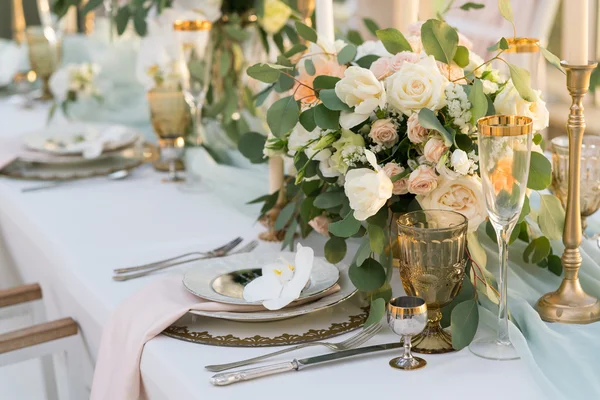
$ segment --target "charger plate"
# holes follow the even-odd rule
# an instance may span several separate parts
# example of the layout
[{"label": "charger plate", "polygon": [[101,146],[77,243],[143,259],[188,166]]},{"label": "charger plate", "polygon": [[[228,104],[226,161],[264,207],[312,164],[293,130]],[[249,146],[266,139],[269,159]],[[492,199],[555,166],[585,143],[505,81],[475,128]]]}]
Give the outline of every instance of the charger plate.
[{"label": "charger plate", "polygon": [[[280,257],[293,262],[296,254],[289,252],[279,253],[247,253],[200,261],[186,272],[183,279],[183,283],[187,290],[197,296],[210,301],[229,304],[240,305],[261,304],[256,302],[250,303],[243,299],[243,291],[246,284],[260,275],[260,270],[263,266],[273,262]],[[340,273],[337,267],[329,263],[323,258],[315,257],[309,282],[300,295],[299,300],[306,300],[319,295],[329,289],[338,281]]]},{"label": "charger plate", "polygon": [[296,318],[260,324],[251,324],[233,321],[225,321],[214,318],[197,316],[189,313],[177,321],[162,333],[167,336],[186,341],[208,345],[232,347],[266,347],[291,345],[326,339],[358,329],[364,324],[368,315],[368,310],[359,294],[355,294],[349,299],[329,308]]}]

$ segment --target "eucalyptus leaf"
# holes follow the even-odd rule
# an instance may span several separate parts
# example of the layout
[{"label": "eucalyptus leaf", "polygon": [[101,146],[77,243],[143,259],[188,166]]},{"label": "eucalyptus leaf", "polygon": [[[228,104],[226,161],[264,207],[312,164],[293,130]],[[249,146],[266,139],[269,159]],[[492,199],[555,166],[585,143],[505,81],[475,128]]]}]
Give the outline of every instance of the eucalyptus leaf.
[{"label": "eucalyptus leaf", "polygon": [[346,238],[350,237],[358,232],[361,226],[361,222],[356,219],[351,211],[343,220],[335,222],[329,224],[329,232],[336,236]]},{"label": "eucalyptus leaf", "polygon": [[311,132],[316,128],[316,124],[314,116],[315,110],[314,106],[305,111],[300,114],[299,119],[300,124],[309,132]]},{"label": "eucalyptus leaf", "polygon": [[562,275],[563,267],[561,258],[555,255],[549,255],[547,261],[548,259],[548,269],[553,273],[558,276]]},{"label": "eucalyptus leaf", "polygon": [[365,18],[363,21],[368,30],[374,35],[377,35],[377,31],[379,30],[379,26],[378,25],[373,19],[369,18]]},{"label": "eucalyptus leaf", "polygon": [[274,227],[276,230],[280,230],[284,228],[288,223],[291,219],[294,214],[296,207],[296,203],[290,202],[282,209],[277,218],[275,222]]},{"label": "eucalyptus leaf", "polygon": [[532,90],[531,85],[530,73],[525,69],[510,63],[508,65],[510,73],[511,79],[514,85],[522,99],[529,102],[535,102],[537,99],[536,93]]},{"label": "eucalyptus leaf", "polygon": [[540,48],[542,54],[548,62],[561,72],[565,73],[565,71],[562,65],[561,66],[561,62],[560,58],[555,55],[547,49],[545,47],[541,46],[538,43],[538,47]]},{"label": "eucalyptus leaf", "polygon": [[348,44],[338,53],[337,58],[338,62],[340,65],[344,65],[349,63],[354,60],[355,57],[357,53],[357,49],[355,45],[351,44]]},{"label": "eucalyptus leaf", "polygon": [[299,107],[293,96],[289,96],[278,100],[267,110],[267,123],[272,133],[277,137],[282,137],[293,129],[299,121]]},{"label": "eucalyptus leaf", "polygon": [[450,65],[452,62],[457,51],[459,40],[458,34],[456,30],[445,22],[438,20],[430,19],[423,24],[421,28],[421,38],[425,52],[429,55],[433,55],[436,60]]},{"label": "eucalyptus leaf", "polygon": [[473,141],[469,136],[469,135],[464,134],[460,133],[455,135],[455,145],[460,149],[468,153],[472,150],[474,145]]},{"label": "eucalyptus leaf", "polygon": [[85,5],[84,3],[81,13],[84,15],[102,5],[104,0],[89,0]]},{"label": "eucalyptus leaf", "polygon": [[337,77],[324,75],[320,75],[316,77],[315,78],[313,82],[313,87],[315,90],[326,89],[334,89],[336,85],[336,83],[340,81],[341,79]]},{"label": "eucalyptus leaf", "polygon": [[361,35],[358,31],[354,30],[348,30],[347,34],[347,38],[349,42],[357,46],[363,44],[363,39]]},{"label": "eucalyptus leaf", "polygon": [[505,19],[513,24],[514,24],[514,19],[512,7],[510,1],[511,0],[498,0],[498,4],[499,10],[501,14]]},{"label": "eucalyptus leaf", "polygon": [[328,209],[342,205],[344,198],[346,197],[343,191],[331,191],[327,192],[323,192],[316,197],[314,202],[314,206],[323,209]]},{"label": "eucalyptus leaf", "polygon": [[524,221],[527,215],[529,215],[529,214],[531,210],[529,197],[525,194],[523,204],[519,218],[517,223],[520,223]]},{"label": "eucalyptus leaf", "polygon": [[527,188],[535,190],[544,190],[551,184],[552,178],[552,166],[549,160],[544,155],[537,152],[531,152],[529,177],[528,177]]},{"label": "eucalyptus leaf", "polygon": [[484,8],[485,6],[484,4],[471,2],[468,2],[460,6],[460,9],[466,11],[472,10],[473,9],[475,10]]},{"label": "eucalyptus leaf", "polygon": [[335,130],[339,129],[339,121],[340,111],[336,111],[328,109],[324,104],[320,104],[315,107],[315,121],[318,127],[324,129],[328,129]]},{"label": "eucalyptus leaf", "polygon": [[540,133],[536,133],[533,137],[532,142],[537,145],[541,145],[542,141],[543,141],[543,137]]},{"label": "eucalyptus leaf", "polygon": [[348,105],[340,100],[335,91],[335,89],[323,89],[319,91],[319,98],[325,107],[330,110],[339,111],[349,111],[352,109]]},{"label": "eucalyptus leaf", "polygon": [[296,219],[292,219],[290,224],[286,231],[283,242],[282,243],[282,250],[286,248],[287,246],[292,252],[293,250],[294,239],[297,229],[298,223]]},{"label": "eucalyptus leaf", "polygon": [[379,323],[384,316],[386,308],[385,307],[385,300],[382,298],[377,298],[371,302],[370,308],[369,315],[367,319],[364,324],[364,327],[367,327],[371,325]]},{"label": "eucalyptus leaf", "polygon": [[369,224],[367,228],[370,243],[371,251],[376,254],[382,254],[385,246],[385,234],[383,230],[379,225]]},{"label": "eucalyptus leaf", "polygon": [[456,350],[460,350],[468,346],[474,338],[479,322],[479,314],[477,301],[473,299],[470,299],[455,306],[451,314],[451,323],[452,347]]},{"label": "eucalyptus leaf", "polygon": [[531,241],[524,251],[523,256],[523,260],[527,263],[538,263],[550,255],[551,250],[551,246],[547,237],[541,236]]},{"label": "eucalyptus leaf", "polygon": [[260,133],[254,132],[247,132],[241,136],[238,142],[238,149],[242,155],[249,159],[253,163],[260,163],[265,161],[263,153],[264,145],[265,147],[266,137]]},{"label": "eucalyptus leaf", "polygon": [[355,63],[359,66],[366,69],[370,68],[371,64],[375,61],[381,57],[377,55],[366,55],[357,60],[356,61]]},{"label": "eucalyptus leaf", "polygon": [[456,53],[453,60],[459,67],[464,68],[468,66],[470,62],[469,51],[465,46],[458,46],[457,49]]},{"label": "eucalyptus leaf", "polygon": [[349,276],[351,281],[357,289],[367,292],[374,291],[386,283],[386,272],[382,265],[379,262],[372,258],[368,258],[360,267],[353,263],[349,268]]},{"label": "eucalyptus leaf", "polygon": [[472,106],[471,111],[472,116],[471,123],[476,124],[478,120],[486,115],[488,108],[488,102],[485,94],[483,90],[483,85],[480,79],[475,79],[471,88],[468,98]]},{"label": "eucalyptus leaf", "polygon": [[291,47],[291,48],[287,50],[284,54],[285,57],[289,58],[299,53],[301,53],[307,50],[307,46],[302,44],[296,44]]},{"label": "eucalyptus leaf", "polygon": [[266,88],[256,95],[255,99],[255,103],[256,107],[260,107],[268,97],[272,91],[274,89],[275,85],[271,85]]},{"label": "eucalyptus leaf", "polygon": [[304,39],[310,42],[317,43],[318,37],[317,32],[312,28],[306,25],[299,21],[296,21],[295,24],[297,33]]},{"label": "eucalyptus leaf", "polygon": [[146,35],[147,31],[146,12],[143,7],[138,7],[135,12],[133,20],[134,24],[134,28],[137,34],[142,37]]},{"label": "eucalyptus leaf", "polygon": [[441,123],[436,116],[433,111],[427,108],[424,108],[419,111],[418,120],[421,126],[426,129],[432,129],[440,133],[444,139],[445,145],[451,147],[454,142],[454,138],[444,127]]},{"label": "eucalyptus leaf", "polygon": [[392,28],[385,29],[376,31],[376,35],[381,41],[388,52],[392,54],[396,54],[405,51],[412,51],[412,48],[410,44],[399,30]]},{"label": "eucalyptus leaf", "polygon": [[327,261],[333,264],[336,264],[343,260],[345,256],[347,251],[347,247],[345,239],[333,236],[326,242],[324,249],[325,259],[326,257]]},{"label": "eucalyptus leaf", "polygon": [[549,194],[540,194],[540,208],[538,216],[538,223],[543,235],[552,240],[558,240],[562,238],[565,220],[565,212],[560,201],[556,196]]},{"label": "eucalyptus leaf", "polygon": [[117,15],[115,17],[115,21],[117,29],[117,34],[122,35],[127,27],[131,14],[130,9],[128,5],[122,7],[117,11]]},{"label": "eucalyptus leaf", "polygon": [[264,63],[260,63],[250,66],[247,70],[247,74],[251,77],[265,83],[275,83],[279,78],[282,70],[288,70],[291,68],[275,64]]},{"label": "eucalyptus leaf", "polygon": [[361,266],[364,262],[367,258],[368,259],[371,255],[370,241],[368,237],[365,237],[356,253],[354,262],[357,266]]},{"label": "eucalyptus leaf", "polygon": [[312,76],[316,74],[316,68],[313,61],[310,59],[306,59],[304,62],[304,66],[307,73]]},{"label": "eucalyptus leaf", "polygon": [[469,278],[465,275],[463,278],[462,286],[456,297],[446,306],[442,307],[442,317],[441,324],[443,328],[445,328],[451,325],[451,314],[454,308],[459,304],[465,301],[470,300],[475,298],[475,289]]}]

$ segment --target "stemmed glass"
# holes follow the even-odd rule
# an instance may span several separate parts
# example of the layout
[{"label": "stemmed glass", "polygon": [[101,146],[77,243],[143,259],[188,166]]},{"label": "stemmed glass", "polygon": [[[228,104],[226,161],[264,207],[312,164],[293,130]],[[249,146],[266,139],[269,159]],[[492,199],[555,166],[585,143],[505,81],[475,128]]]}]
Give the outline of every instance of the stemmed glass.
[{"label": "stemmed glass", "polygon": [[28,46],[28,51],[31,68],[42,81],[42,93],[39,100],[52,100],[53,96],[49,84],[50,78],[57,68],[60,61],[60,40],[55,30],[49,26],[34,26],[27,28],[25,32]]},{"label": "stemmed glass", "polygon": [[[179,20],[174,23],[174,28],[180,48],[180,52],[177,66],[183,93],[193,116],[193,134],[187,138],[187,144],[193,147],[201,147],[205,137],[202,121],[203,109],[210,84],[211,71],[212,67],[213,48],[210,34],[212,27],[212,22],[205,20]],[[205,189],[199,184],[200,180],[199,174],[194,169],[192,156],[196,154],[195,150],[187,149],[186,154],[186,184],[180,189],[193,192],[201,192]]]},{"label": "stemmed glass", "polygon": [[389,365],[394,368],[408,370],[420,369],[426,365],[426,361],[421,358],[413,356],[411,352],[411,341],[412,337],[422,332],[427,323],[427,306],[424,299],[412,296],[400,296],[402,297],[392,298],[388,304],[386,313],[387,317],[387,321],[392,331],[403,339],[404,343],[404,352],[402,356],[390,360]]},{"label": "stemmed glass", "polygon": [[519,358],[510,340],[508,330],[507,299],[507,279],[508,241],[520,215],[524,200],[529,172],[532,141],[532,118],[521,116],[497,115],[483,118],[478,121],[478,138],[480,170],[489,218],[496,232],[499,249],[500,270],[498,281],[500,295],[497,332],[496,338],[484,338],[473,341],[469,347],[472,353],[483,358],[498,360],[510,360]]}]

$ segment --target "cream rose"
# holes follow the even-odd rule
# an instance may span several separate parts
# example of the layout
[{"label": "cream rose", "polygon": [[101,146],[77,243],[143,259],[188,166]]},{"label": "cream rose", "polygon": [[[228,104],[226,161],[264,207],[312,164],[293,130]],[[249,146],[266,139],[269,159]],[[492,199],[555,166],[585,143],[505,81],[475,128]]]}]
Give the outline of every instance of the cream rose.
[{"label": "cream rose", "polygon": [[329,237],[329,233],[328,228],[329,224],[331,221],[327,216],[323,215],[319,215],[308,222],[308,223],[315,231],[323,236],[328,237]]},{"label": "cream rose", "polygon": [[[392,193],[396,195],[402,195],[408,193],[408,176],[400,179],[393,182],[393,188]],[[401,166],[394,162],[388,162],[383,168],[387,175],[390,179],[395,176],[404,172],[405,168]]]},{"label": "cream rose", "polygon": [[406,115],[410,115],[414,112],[424,108],[428,108],[435,111],[445,106],[445,87],[448,81],[440,72],[438,68],[435,60],[431,55],[422,59],[417,63],[404,63],[398,72],[386,79],[386,88],[389,104],[396,109]]},{"label": "cream rose", "polygon": [[425,145],[423,152],[426,160],[432,163],[437,163],[445,152],[449,149],[445,144],[443,139],[438,135],[436,135],[428,140]]},{"label": "cream rose", "polygon": [[534,102],[529,102],[522,99],[511,81],[508,81],[506,85],[496,97],[494,104],[495,109],[497,114],[514,115],[520,115],[532,118],[534,131],[539,131],[545,129],[549,124],[549,113],[545,103],[541,98],[541,91],[534,90],[537,100]]},{"label": "cream rose", "polygon": [[396,125],[392,121],[391,119],[382,119],[376,121],[372,124],[371,129],[369,133],[369,137],[376,143],[382,145],[387,148],[391,147],[398,142],[399,137],[397,133]]},{"label": "cream rose", "polygon": [[420,59],[419,55],[415,53],[407,51],[402,52],[398,53],[391,58],[391,66],[394,72],[399,71],[404,63],[417,63]]},{"label": "cream rose", "polygon": [[438,177],[435,172],[434,168],[426,165],[421,165],[411,173],[408,179],[408,192],[419,195],[424,195],[430,192],[436,188],[438,183]]},{"label": "cream rose", "polygon": [[480,224],[487,218],[487,213],[480,178],[473,176],[464,176],[454,180],[441,179],[438,187],[425,196],[417,196],[417,200],[423,209],[439,209],[456,211],[464,215],[469,220],[469,232],[475,231]]},{"label": "cream rose", "polygon": [[393,185],[385,171],[378,166],[375,155],[370,150],[365,150],[365,154],[369,162],[375,170],[367,168],[360,168],[351,170],[346,174],[344,187],[345,193],[349,200],[350,206],[354,211],[354,216],[358,221],[363,221],[376,214],[392,195]]},{"label": "cream rose", "polygon": [[266,0],[264,3],[264,16],[259,19],[259,23],[266,32],[272,34],[279,32],[284,25],[285,25],[292,13],[292,9],[281,0]]},{"label": "cream rose", "polygon": [[[368,118],[377,108],[384,108],[386,103],[386,93],[383,83],[377,80],[376,76],[369,70],[355,66],[351,66],[346,70],[342,79],[336,83],[335,92],[342,102],[354,108],[354,112],[342,115],[340,119],[340,123],[343,128],[349,129]],[[349,114],[351,117],[346,118]]]},{"label": "cream rose", "polygon": [[407,125],[407,135],[409,139],[412,143],[417,144],[424,142],[427,138],[429,134],[428,130],[421,126],[418,120],[418,114],[414,113],[408,118]]}]

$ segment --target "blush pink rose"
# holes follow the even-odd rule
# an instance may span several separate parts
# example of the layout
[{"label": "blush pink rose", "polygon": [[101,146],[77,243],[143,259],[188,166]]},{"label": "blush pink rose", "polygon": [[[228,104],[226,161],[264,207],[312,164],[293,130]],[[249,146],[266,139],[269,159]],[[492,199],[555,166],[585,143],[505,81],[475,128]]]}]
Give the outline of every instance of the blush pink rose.
[{"label": "blush pink rose", "polygon": [[437,163],[441,157],[448,149],[448,148],[445,144],[443,139],[439,136],[434,136],[427,141],[425,145],[423,154],[424,154],[426,160],[432,163]]},{"label": "blush pink rose", "polygon": [[394,72],[399,71],[402,66],[405,62],[412,63],[417,63],[420,59],[419,55],[415,53],[407,51],[402,52],[398,53],[391,58],[391,67]]},{"label": "blush pink rose", "polygon": [[422,127],[419,122],[417,113],[413,113],[409,118],[407,122],[407,135],[410,141],[414,144],[418,144],[423,142],[427,139],[428,135],[428,130]]},{"label": "blush pink rose", "polygon": [[294,87],[295,94],[294,96],[296,100],[300,100],[304,104],[313,104],[319,102],[314,90],[310,89],[313,87],[313,82],[316,77],[322,75],[332,76],[340,78],[344,78],[344,71],[346,70],[346,66],[340,65],[335,61],[330,61],[319,58],[314,58],[314,64],[316,72],[314,75],[310,75],[305,68],[299,68],[299,75],[296,77],[297,81]]},{"label": "blush pink rose", "polygon": [[423,51],[423,47],[421,39],[421,37],[416,35],[414,36],[410,36],[406,37],[407,40],[411,46],[413,52],[418,54],[422,52]]},{"label": "blush pink rose", "polygon": [[308,222],[308,223],[315,231],[323,236],[328,237],[329,237],[329,233],[328,228],[329,224],[331,221],[327,216],[323,215],[319,215]]},{"label": "blush pink rose", "polygon": [[[392,193],[396,195],[402,195],[408,193],[408,176],[400,179],[393,182],[393,188]],[[404,172],[405,168],[393,162],[388,162],[383,168],[388,177],[392,178],[393,177]]]},{"label": "blush pink rose", "polygon": [[464,79],[460,79],[464,77],[464,70],[457,65],[453,63],[449,67],[449,65],[439,61],[436,61],[439,70],[442,75],[449,80],[461,84],[467,84],[467,81]]},{"label": "blush pink rose", "polygon": [[370,67],[371,72],[375,75],[378,80],[382,80],[393,73],[394,71],[392,67],[392,63],[390,57],[381,57],[373,62]]},{"label": "blush pink rose", "polygon": [[408,191],[413,194],[422,195],[426,194],[437,188],[438,182],[438,177],[435,172],[434,168],[426,165],[421,165],[415,170],[411,173],[408,179]]},{"label": "blush pink rose", "polygon": [[372,125],[371,129],[368,135],[375,143],[382,145],[388,148],[396,144],[399,138],[397,132],[396,126],[391,119],[383,119],[375,121]]}]

